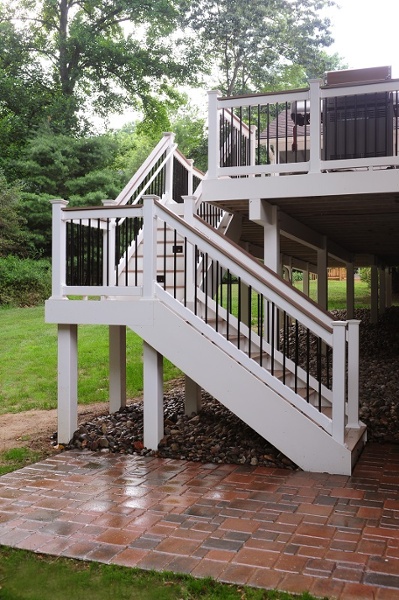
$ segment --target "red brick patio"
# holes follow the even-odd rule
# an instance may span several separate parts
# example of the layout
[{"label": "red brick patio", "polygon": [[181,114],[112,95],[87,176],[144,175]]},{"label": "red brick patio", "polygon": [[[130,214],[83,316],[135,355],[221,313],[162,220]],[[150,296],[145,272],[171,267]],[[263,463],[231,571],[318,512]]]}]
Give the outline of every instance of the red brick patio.
[{"label": "red brick patio", "polygon": [[397,600],[399,596],[399,446],[370,444],[366,448],[352,477],[293,472],[271,468],[191,463],[183,461],[69,451],[0,478],[0,544],[55,555],[143,568],[188,573],[199,577],[210,576],[226,582],[298,592],[307,590],[317,596],[351,600]]}]

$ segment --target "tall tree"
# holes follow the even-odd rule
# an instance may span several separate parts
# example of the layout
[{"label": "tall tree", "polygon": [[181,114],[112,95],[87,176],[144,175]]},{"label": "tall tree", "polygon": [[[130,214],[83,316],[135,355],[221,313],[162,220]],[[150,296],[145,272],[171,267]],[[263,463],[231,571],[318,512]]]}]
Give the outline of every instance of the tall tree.
[{"label": "tall tree", "polygon": [[287,65],[297,64],[303,67],[306,72],[317,65],[321,69],[322,57],[321,51],[332,43],[329,20],[323,17],[323,9],[328,6],[336,6],[333,0],[193,0],[185,23],[201,36],[202,41],[210,56],[214,57],[221,76],[220,83],[223,92],[228,95],[259,91],[268,86],[270,75],[277,73]]},{"label": "tall tree", "polygon": [[79,120],[85,110],[103,116],[112,110],[119,110],[143,102],[154,96],[161,98],[168,96],[174,83],[192,80],[198,53],[188,44],[172,38],[180,19],[180,0],[103,0],[99,2],[92,0],[4,0],[0,16],[3,23],[11,23],[24,31],[25,49],[29,50],[30,64],[37,68],[44,68],[46,76],[43,80],[46,89],[52,93],[51,112],[49,116],[56,130],[67,132],[79,129]]},{"label": "tall tree", "polygon": [[8,160],[16,157],[37,123],[46,119],[46,106],[53,101],[46,84],[46,76],[41,65],[31,62],[27,36],[15,28],[11,22],[2,21],[0,12],[0,149],[0,166],[4,168]]}]

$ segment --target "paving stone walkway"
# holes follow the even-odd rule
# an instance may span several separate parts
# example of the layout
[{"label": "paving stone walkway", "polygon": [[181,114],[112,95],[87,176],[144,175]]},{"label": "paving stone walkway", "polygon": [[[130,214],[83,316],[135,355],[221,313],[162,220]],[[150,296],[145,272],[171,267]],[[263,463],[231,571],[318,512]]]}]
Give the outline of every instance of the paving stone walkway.
[{"label": "paving stone walkway", "polygon": [[26,468],[0,477],[0,544],[55,555],[143,568],[188,573],[199,577],[210,576],[225,582],[297,592],[309,591],[316,596],[350,600],[397,600],[399,596],[399,446],[370,444],[366,448],[352,477],[287,471],[272,468],[192,463],[185,461],[68,451]]}]

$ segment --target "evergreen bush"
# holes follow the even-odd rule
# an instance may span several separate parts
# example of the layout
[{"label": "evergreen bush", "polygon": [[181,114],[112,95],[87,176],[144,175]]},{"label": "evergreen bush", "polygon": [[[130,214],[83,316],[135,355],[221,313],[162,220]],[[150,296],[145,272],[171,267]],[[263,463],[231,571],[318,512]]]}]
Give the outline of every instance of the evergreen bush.
[{"label": "evergreen bush", "polygon": [[41,303],[51,295],[51,264],[49,260],[43,259],[38,260],[28,259],[23,259],[10,255],[0,259],[0,306],[13,306],[20,307],[33,306]]}]

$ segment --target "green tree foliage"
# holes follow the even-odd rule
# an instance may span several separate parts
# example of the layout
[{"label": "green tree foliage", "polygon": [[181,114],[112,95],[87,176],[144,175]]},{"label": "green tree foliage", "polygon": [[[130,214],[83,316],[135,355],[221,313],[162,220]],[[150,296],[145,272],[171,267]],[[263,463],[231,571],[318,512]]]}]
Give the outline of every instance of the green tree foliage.
[{"label": "green tree foliage", "polygon": [[186,157],[194,160],[194,165],[205,173],[207,170],[207,163],[208,159],[207,155],[208,149],[208,145],[205,119],[199,115],[199,110],[191,105],[186,98],[186,103],[175,112],[171,117],[171,129],[176,135],[175,139],[179,149]]},{"label": "green tree foliage", "polygon": [[0,164],[3,168],[7,166],[7,161],[17,156],[20,149],[36,124],[47,119],[46,107],[52,100],[46,84],[46,76],[41,65],[31,62],[30,58],[28,37],[22,32],[18,32],[11,22],[1,21],[1,11],[0,14],[0,150]]},{"label": "green tree foliage", "polygon": [[44,103],[47,107],[47,114],[56,132],[82,131],[83,114],[91,112],[104,116],[113,111],[138,105],[145,110],[150,98],[157,97],[161,99],[173,94],[173,84],[191,80],[199,57],[193,46],[172,38],[180,19],[179,0],[105,0],[101,2],[90,0],[11,0],[3,3],[2,24],[13,29],[14,43],[21,43],[21,61],[35,71],[44,70],[42,81]]},{"label": "green tree foliage", "polygon": [[18,175],[23,184],[23,190],[21,194],[20,210],[24,217],[37,251],[40,255],[49,256],[51,251],[51,206],[49,202],[50,198],[62,198],[67,200],[73,205],[99,205],[103,199],[115,198],[126,182],[126,175],[115,168],[114,164],[119,151],[118,139],[110,135],[76,138],[60,134],[55,134],[47,127],[30,140],[21,154],[21,158],[13,164],[13,169]]},{"label": "green tree foliage", "polygon": [[328,0],[193,0],[186,23],[200,36],[209,57],[214,59],[220,73],[220,86],[225,95],[231,95],[263,90],[271,84],[270,77],[274,77],[288,65],[301,65],[308,77],[313,76],[315,69],[320,76],[328,65],[327,55],[323,52],[332,42],[329,19],[322,17],[322,10],[328,6],[335,6],[335,2]]},{"label": "green tree foliage", "polygon": [[10,255],[3,258],[0,257],[0,305],[7,305],[23,307],[36,305],[45,301],[51,294],[51,265],[50,261],[42,259],[38,260],[30,259],[24,259]]},{"label": "green tree foliage", "polygon": [[17,184],[9,185],[6,180],[3,173],[0,171],[0,257],[4,257],[11,253],[16,255],[23,256],[28,255],[31,250],[31,239],[25,228],[25,220],[19,212],[20,198],[21,193],[20,188]]}]

